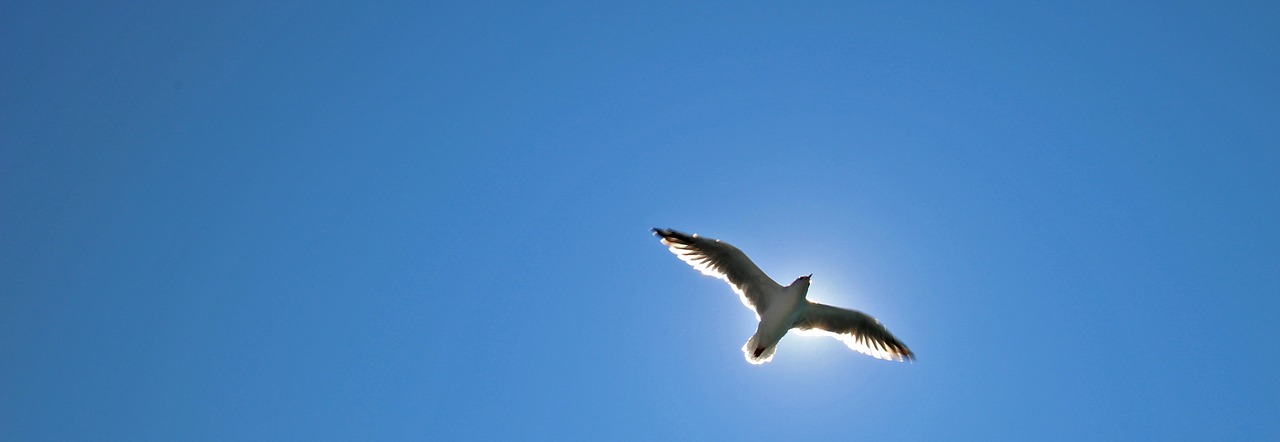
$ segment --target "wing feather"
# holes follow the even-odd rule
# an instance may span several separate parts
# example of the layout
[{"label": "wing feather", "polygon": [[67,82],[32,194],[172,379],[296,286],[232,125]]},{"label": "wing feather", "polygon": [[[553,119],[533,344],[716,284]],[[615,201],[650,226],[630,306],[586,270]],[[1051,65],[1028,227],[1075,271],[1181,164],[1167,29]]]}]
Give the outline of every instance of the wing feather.
[{"label": "wing feather", "polygon": [[747,307],[759,314],[766,309],[769,302],[768,293],[775,293],[782,288],[754,264],[745,254],[735,247],[723,241],[691,235],[669,229],[652,228],[653,232],[677,257],[705,275],[716,277],[727,282]]},{"label": "wing feather", "polygon": [[884,360],[913,361],[915,356],[904,344],[895,337],[876,319],[864,313],[818,303],[809,302],[805,311],[796,322],[793,328],[804,330],[813,330],[824,332],[842,341],[853,350]]}]

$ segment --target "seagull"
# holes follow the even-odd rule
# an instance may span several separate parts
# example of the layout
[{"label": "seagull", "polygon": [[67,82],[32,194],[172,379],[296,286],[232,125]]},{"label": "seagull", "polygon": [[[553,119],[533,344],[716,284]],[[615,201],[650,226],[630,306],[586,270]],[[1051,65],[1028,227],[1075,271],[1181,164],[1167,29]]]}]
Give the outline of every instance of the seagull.
[{"label": "seagull", "polygon": [[653,228],[652,231],[673,254],[703,274],[725,280],[739,296],[744,304],[755,312],[759,322],[756,332],[742,347],[747,362],[758,365],[772,360],[778,343],[785,334],[792,329],[830,335],[842,341],[853,350],[882,360],[914,361],[914,354],[876,319],[862,312],[808,301],[806,297],[812,274],[798,277],[788,286],[781,286],[762,271],[739,249],[723,241],[687,234],[670,229]]}]

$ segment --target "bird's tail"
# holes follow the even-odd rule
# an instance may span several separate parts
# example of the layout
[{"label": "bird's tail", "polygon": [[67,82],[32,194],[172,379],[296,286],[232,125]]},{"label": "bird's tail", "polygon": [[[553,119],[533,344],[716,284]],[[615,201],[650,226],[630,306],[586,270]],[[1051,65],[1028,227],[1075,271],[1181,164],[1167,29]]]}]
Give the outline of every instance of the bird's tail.
[{"label": "bird's tail", "polygon": [[749,363],[757,365],[771,361],[776,351],[776,344],[767,347],[761,348],[757,336],[753,336],[744,345],[742,349],[746,359]]}]

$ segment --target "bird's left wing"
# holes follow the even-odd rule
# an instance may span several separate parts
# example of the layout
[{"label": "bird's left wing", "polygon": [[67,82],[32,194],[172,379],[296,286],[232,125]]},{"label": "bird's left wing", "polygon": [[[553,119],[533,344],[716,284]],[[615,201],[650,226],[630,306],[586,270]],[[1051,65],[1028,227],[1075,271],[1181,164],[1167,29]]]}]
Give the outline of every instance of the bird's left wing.
[{"label": "bird's left wing", "polygon": [[804,313],[799,317],[793,327],[802,330],[815,330],[828,332],[854,350],[883,360],[914,361],[914,354],[900,341],[889,332],[879,321],[864,313],[813,302],[809,302]]},{"label": "bird's left wing", "polygon": [[740,297],[743,304],[754,310],[758,315],[766,309],[770,300],[768,294],[778,292],[782,287],[760,270],[743,252],[733,246],[718,240],[687,234],[669,229],[653,228],[653,232],[670,251],[685,262],[706,275],[713,276],[726,281]]}]

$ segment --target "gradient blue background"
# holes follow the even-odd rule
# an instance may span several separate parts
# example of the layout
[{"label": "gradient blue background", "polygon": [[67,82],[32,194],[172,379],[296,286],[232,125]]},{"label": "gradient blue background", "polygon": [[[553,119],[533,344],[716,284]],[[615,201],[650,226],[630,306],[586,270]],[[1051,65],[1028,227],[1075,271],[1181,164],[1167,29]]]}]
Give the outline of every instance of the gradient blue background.
[{"label": "gradient blue background", "polygon": [[[0,6],[0,406],[0,440],[661,440],[665,438],[775,440],[1280,440],[1280,232],[1280,9],[1275,2],[1068,2],[1055,6],[1008,2],[742,4],[606,6],[593,2],[344,5],[307,2],[180,4],[9,1]],[[815,272],[810,298],[869,311],[919,354],[916,364],[889,363],[853,353],[834,340],[789,335],[771,364],[751,367],[739,352],[755,321],[725,285],[676,261],[646,229],[668,226],[726,240],[745,250],[776,280]]]}]

